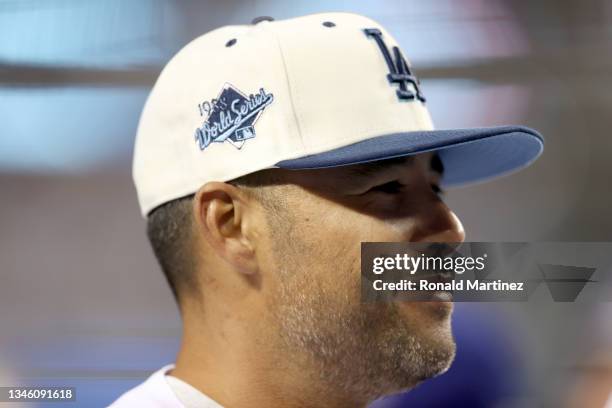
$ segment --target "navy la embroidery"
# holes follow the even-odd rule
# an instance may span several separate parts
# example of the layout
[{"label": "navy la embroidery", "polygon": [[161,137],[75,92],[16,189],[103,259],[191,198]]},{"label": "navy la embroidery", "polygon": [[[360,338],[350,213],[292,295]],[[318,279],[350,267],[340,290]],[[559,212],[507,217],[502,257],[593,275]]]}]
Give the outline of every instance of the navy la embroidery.
[{"label": "navy la embroidery", "polygon": [[[420,88],[420,83],[409,67],[398,46],[393,47],[393,53],[394,61],[382,37],[382,32],[376,28],[367,28],[363,30],[367,36],[373,38],[376,42],[385,60],[390,72],[387,76],[389,83],[398,83],[399,87],[396,93],[399,100],[413,100],[415,98],[424,103],[426,100]],[[408,89],[407,84],[411,84],[414,89],[414,92]]]},{"label": "navy la embroidery", "polygon": [[222,143],[226,141],[238,149],[241,149],[247,139],[255,138],[254,124],[267,106],[273,102],[273,94],[267,92],[261,87],[258,93],[247,96],[230,84],[226,83],[217,98],[202,103],[198,105],[201,117],[205,117],[203,125],[195,130],[195,140],[202,151],[213,142]]}]

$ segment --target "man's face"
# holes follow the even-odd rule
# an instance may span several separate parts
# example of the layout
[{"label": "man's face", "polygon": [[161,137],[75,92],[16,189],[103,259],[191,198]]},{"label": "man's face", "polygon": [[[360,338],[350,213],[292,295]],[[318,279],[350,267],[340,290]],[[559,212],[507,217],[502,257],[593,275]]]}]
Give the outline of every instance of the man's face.
[{"label": "man's face", "polygon": [[442,171],[439,159],[430,153],[416,156],[368,164],[314,170],[284,171],[283,178],[288,182],[283,187],[282,211],[268,214],[271,236],[269,258],[265,261],[276,280],[267,302],[281,338],[281,347],[315,365],[326,382],[342,387],[357,397],[371,397],[401,390],[445,371],[453,360],[455,347],[451,332],[450,320],[452,302],[405,302],[366,304],[360,302],[360,245],[362,241],[419,242],[462,242],[464,235],[460,222],[441,200],[438,187]]}]

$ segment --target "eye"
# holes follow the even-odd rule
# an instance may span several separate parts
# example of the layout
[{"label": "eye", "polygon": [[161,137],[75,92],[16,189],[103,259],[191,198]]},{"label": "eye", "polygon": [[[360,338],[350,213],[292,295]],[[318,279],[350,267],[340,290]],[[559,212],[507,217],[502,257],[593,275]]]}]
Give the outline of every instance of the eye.
[{"label": "eye", "polygon": [[440,196],[444,194],[444,192],[439,185],[435,184],[432,183],[431,186],[432,190],[438,195]]},{"label": "eye", "polygon": [[390,182],[384,183],[371,188],[368,192],[380,192],[390,194],[394,194],[399,193],[402,189],[403,185],[400,182],[396,181],[392,181]]}]

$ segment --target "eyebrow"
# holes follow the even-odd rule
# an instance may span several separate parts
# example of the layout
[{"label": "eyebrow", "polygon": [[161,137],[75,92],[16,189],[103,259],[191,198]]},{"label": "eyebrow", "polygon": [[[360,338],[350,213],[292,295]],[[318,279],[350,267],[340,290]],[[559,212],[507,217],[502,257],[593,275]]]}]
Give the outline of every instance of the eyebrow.
[{"label": "eyebrow", "polygon": [[[409,164],[414,161],[413,156],[405,156],[362,164],[351,167],[349,171],[349,176],[364,178],[372,177],[380,173],[388,172],[391,167],[400,165]],[[444,173],[444,164],[437,153],[431,157],[430,166],[431,170],[442,176]]]},{"label": "eyebrow", "polygon": [[395,158],[371,162],[357,165],[350,168],[349,173],[350,176],[364,177],[371,177],[376,175],[380,173],[388,171],[391,167],[409,163],[413,161],[413,157],[399,157]]},{"label": "eyebrow", "polygon": [[438,153],[435,153],[432,157],[430,164],[432,170],[436,172],[441,176],[443,175],[445,170],[444,165]]}]

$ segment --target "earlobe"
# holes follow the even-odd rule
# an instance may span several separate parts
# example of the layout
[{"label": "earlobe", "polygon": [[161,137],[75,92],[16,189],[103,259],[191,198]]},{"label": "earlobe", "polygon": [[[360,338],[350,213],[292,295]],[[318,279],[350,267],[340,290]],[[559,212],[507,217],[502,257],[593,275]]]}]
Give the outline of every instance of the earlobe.
[{"label": "earlobe", "polygon": [[194,202],[194,213],[198,232],[211,249],[222,258],[233,265],[242,273],[251,274],[257,270],[255,259],[254,249],[249,236],[248,207],[246,195],[233,185],[220,182],[211,182],[206,184],[197,192]]}]

